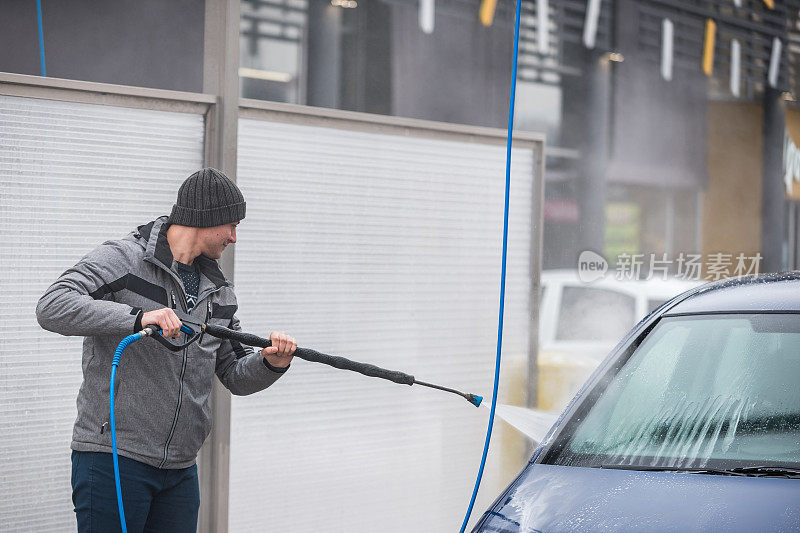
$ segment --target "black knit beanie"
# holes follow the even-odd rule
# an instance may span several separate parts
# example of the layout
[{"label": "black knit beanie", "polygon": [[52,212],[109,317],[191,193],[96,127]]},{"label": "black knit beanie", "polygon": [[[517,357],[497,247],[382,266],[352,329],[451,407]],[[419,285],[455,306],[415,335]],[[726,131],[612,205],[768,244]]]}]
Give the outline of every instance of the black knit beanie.
[{"label": "black knit beanie", "polygon": [[203,168],[187,178],[178,190],[177,203],[173,206],[168,223],[192,227],[211,227],[239,221],[245,218],[246,203],[241,192],[235,183],[219,170],[212,168]]}]

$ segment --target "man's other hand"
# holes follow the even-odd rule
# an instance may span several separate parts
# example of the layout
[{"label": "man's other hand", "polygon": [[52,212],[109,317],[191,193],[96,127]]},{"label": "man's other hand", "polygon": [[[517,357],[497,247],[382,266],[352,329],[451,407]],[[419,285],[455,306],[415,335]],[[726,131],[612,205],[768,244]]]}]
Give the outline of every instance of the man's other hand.
[{"label": "man's other hand", "polygon": [[293,357],[292,355],[297,347],[297,343],[295,339],[282,332],[272,332],[269,338],[272,343],[272,346],[262,349],[261,354],[271,366],[278,368],[284,368],[289,366]]},{"label": "man's other hand", "polygon": [[181,333],[181,322],[173,310],[169,308],[163,308],[143,313],[141,321],[142,327],[153,324],[157,325],[162,331],[162,336],[166,338],[168,337],[175,338],[179,337]]}]

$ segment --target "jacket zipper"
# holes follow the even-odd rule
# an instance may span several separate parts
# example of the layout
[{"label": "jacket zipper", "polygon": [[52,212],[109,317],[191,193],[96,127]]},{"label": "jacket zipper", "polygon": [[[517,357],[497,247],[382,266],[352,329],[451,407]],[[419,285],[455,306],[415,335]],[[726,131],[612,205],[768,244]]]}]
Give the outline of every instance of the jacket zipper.
[{"label": "jacket zipper", "polygon": [[179,390],[179,396],[174,418],[168,438],[165,444],[163,460],[158,467],[162,469],[167,460],[168,450],[171,441],[174,435],[182,402],[182,394],[184,383],[184,377],[187,364],[187,349],[184,347],[182,366],[180,375]]},{"label": "jacket zipper", "polygon": [[[184,379],[187,362],[187,348],[184,348],[183,353],[182,365],[179,382],[179,396],[171,429],[165,444],[163,459],[159,465],[159,468],[163,468],[167,460],[169,446],[173,437],[177,423],[182,402],[182,395],[184,384]],[[177,306],[174,290],[171,290],[172,302],[172,308],[176,310]],[[181,306],[186,311],[185,303]]]}]

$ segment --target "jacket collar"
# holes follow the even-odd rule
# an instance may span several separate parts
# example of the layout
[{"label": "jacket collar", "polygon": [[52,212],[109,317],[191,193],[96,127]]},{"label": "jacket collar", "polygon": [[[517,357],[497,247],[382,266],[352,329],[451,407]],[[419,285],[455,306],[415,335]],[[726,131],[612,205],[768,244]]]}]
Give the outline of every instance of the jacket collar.
[{"label": "jacket collar", "polygon": [[[146,242],[144,259],[163,265],[168,270],[172,270],[173,258],[167,238],[167,231],[169,227],[168,216],[165,215],[137,228],[139,234]],[[217,261],[201,254],[194,261],[198,266],[199,270],[218,288],[230,285],[219,267]]]}]

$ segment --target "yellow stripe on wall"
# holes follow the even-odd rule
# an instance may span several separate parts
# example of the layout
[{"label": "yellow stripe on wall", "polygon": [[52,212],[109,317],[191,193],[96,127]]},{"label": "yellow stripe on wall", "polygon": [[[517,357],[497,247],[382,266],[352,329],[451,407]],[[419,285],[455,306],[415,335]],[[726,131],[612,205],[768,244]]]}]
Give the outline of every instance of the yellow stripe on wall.
[{"label": "yellow stripe on wall", "polygon": [[482,24],[487,27],[492,25],[497,3],[497,0],[481,0],[481,3],[479,13],[479,19]]},{"label": "yellow stripe on wall", "polygon": [[702,69],[706,76],[711,76],[713,72],[714,53],[716,26],[715,22],[711,19],[707,19],[706,26],[703,55],[702,64]]},{"label": "yellow stripe on wall", "polygon": [[763,0],[763,2],[769,9],[774,10],[774,0]]}]

